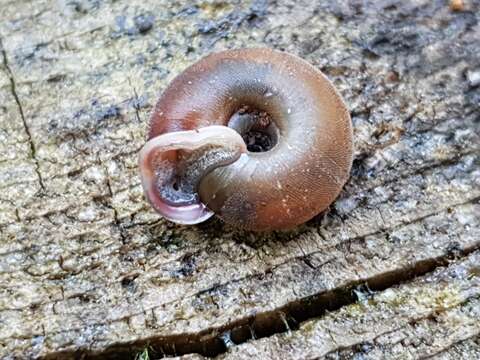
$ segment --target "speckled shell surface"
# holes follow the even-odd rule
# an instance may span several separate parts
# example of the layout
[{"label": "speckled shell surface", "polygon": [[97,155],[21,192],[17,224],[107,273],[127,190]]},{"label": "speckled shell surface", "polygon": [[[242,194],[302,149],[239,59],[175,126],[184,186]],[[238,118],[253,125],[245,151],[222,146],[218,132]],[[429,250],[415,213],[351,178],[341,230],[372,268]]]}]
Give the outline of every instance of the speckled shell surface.
[{"label": "speckled shell surface", "polygon": [[216,169],[204,177],[200,184],[199,191],[202,201],[226,222],[249,229],[264,230],[289,228],[308,220],[329,206],[338,195],[348,178],[352,162],[352,128],[349,113],[342,99],[330,81],[318,70],[303,60],[293,55],[269,49],[257,48],[224,51],[207,56],[191,66],[173,80],[159,100],[151,118],[149,139],[167,132],[195,129],[212,125],[226,125],[234,112],[244,105],[267,112],[280,130],[278,142],[270,151],[244,154],[233,164]]}]

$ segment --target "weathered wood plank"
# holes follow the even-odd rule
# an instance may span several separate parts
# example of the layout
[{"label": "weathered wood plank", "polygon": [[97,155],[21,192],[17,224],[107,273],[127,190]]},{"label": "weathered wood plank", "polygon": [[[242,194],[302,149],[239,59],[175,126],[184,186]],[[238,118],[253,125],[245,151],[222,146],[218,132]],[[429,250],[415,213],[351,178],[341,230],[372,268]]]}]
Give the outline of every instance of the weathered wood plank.
[{"label": "weathered wood plank", "polygon": [[[480,160],[479,89],[470,75],[480,71],[478,1],[469,1],[465,12],[453,13],[444,1],[429,1],[320,4],[283,1],[223,2],[61,1],[1,1],[0,34],[2,53],[0,79],[0,324],[0,356],[57,357],[84,353],[115,356],[126,352],[131,355],[149,344],[170,354],[198,351],[212,355],[226,350],[220,338],[225,331],[237,329],[237,339],[246,340],[249,326],[264,337],[282,330],[281,313],[301,321],[354,301],[351,291],[365,282],[378,291],[420,275],[480,247]],[[213,50],[246,46],[270,46],[296,53],[324,71],[336,83],[351,109],[354,124],[356,158],[349,183],[329,212],[290,232],[259,234],[237,231],[214,219],[203,226],[177,227],[159,218],[144,201],[137,172],[137,153],[144,141],[148,115],[160,91],[189,64]],[[431,332],[433,344],[443,335]],[[458,322],[468,325],[465,317]]]},{"label": "weathered wood plank", "polygon": [[471,338],[460,342],[447,349],[436,354],[431,357],[431,359],[441,360],[460,359],[474,359],[480,357],[480,336],[475,336]]},{"label": "weathered wood plank", "polygon": [[468,258],[441,269],[434,273],[398,287],[391,288],[376,294],[359,292],[357,302],[334,312],[328,313],[320,319],[311,320],[301,324],[298,330],[287,332],[233,347],[219,359],[243,359],[260,358],[283,359],[314,359],[318,358],[333,359],[391,359],[395,358],[408,359],[422,358],[449,351],[450,347],[480,334],[479,310],[480,296],[480,279],[479,275],[480,253],[474,253]]}]

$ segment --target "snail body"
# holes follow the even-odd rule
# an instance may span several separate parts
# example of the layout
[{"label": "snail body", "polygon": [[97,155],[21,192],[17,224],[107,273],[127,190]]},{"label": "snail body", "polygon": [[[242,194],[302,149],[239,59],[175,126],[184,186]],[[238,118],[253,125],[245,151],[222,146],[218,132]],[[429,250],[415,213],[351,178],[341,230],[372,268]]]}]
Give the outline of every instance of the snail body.
[{"label": "snail body", "polygon": [[[215,213],[226,222],[246,229],[265,230],[290,228],[308,220],[329,206],[338,195],[349,176],[352,160],[352,127],[348,111],[342,99],[328,79],[311,65],[296,56],[274,50],[257,48],[224,51],[207,56],[191,66],[174,79],[158,101],[150,120],[149,140],[140,154],[140,170],[145,191],[154,208],[169,219],[183,223],[201,222]],[[197,144],[189,148],[185,146],[185,139],[190,139]],[[183,138],[183,144],[174,140],[176,132]],[[166,141],[158,140],[167,135],[169,147],[164,147]],[[191,214],[184,209],[197,207]],[[167,215],[163,208],[166,203],[169,208]],[[202,142],[195,139],[199,136],[203,136]],[[177,220],[175,211],[182,215]]]}]

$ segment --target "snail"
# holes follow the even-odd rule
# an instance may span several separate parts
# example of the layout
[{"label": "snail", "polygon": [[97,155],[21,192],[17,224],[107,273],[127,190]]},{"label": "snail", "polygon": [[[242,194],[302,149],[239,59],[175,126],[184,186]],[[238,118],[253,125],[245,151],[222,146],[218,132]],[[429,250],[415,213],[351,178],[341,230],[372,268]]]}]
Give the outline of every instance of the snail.
[{"label": "snail", "polygon": [[157,212],[169,220],[182,224],[197,224],[216,214],[227,223],[249,230],[267,230],[288,229],[305,222],[326,209],[339,194],[349,176],[352,163],[352,127],[349,113],[342,98],[325,75],[305,61],[294,55],[266,48],[253,48],[222,51],[205,57],[192,65],[174,79],[159,99],[151,116],[147,142],[140,152],[139,166],[143,187],[147,198]]}]

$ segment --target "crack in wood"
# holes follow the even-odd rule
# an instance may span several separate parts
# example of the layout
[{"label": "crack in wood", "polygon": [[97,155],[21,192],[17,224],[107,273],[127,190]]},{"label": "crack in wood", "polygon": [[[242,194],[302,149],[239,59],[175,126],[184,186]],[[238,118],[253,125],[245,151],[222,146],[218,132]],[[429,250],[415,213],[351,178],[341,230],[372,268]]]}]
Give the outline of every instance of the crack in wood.
[{"label": "crack in wood", "polygon": [[[115,359],[132,358],[140,351],[148,347],[160,358],[190,354],[200,354],[207,357],[214,357],[224,353],[231,347],[253,340],[269,337],[273,335],[297,330],[302,323],[311,319],[321,317],[328,312],[332,312],[353,304],[359,301],[358,294],[355,290],[360,286],[364,286],[374,292],[383,291],[392,287],[411,282],[417,278],[433,272],[439,268],[447,266],[453,260],[461,260],[480,248],[480,242],[463,249],[460,254],[447,253],[435,258],[425,259],[403,268],[394,270],[362,280],[351,281],[346,285],[293,301],[274,310],[262,312],[236,320],[221,327],[205,329],[196,333],[188,333],[146,338],[132,343],[119,343],[108,347],[101,352],[77,351],[62,351],[50,354],[43,359],[69,358],[73,356],[80,356],[86,359]],[[229,339],[228,344],[224,340],[227,334]]]},{"label": "crack in wood", "polygon": [[421,360],[434,359],[438,359],[440,355],[447,353],[449,350],[457,346],[465,344],[471,342],[476,342],[480,344],[480,334],[476,334],[474,335],[466,338],[456,342],[447,347],[444,348],[434,353],[427,356],[421,358]]},{"label": "crack in wood", "polygon": [[[333,260],[332,257],[323,263],[315,266],[309,263],[309,258],[317,254],[325,253],[333,248],[337,248],[341,246],[345,246],[355,242],[363,242],[365,238],[382,234],[388,234],[394,231],[413,224],[418,223],[432,217],[437,216],[452,209],[462,206],[476,203],[480,201],[480,197],[474,197],[460,203],[450,204],[444,208],[439,210],[408,221],[404,221],[396,225],[386,228],[382,228],[376,231],[342,240],[341,242],[331,244],[327,247],[322,247],[317,250],[306,253],[303,250],[301,255],[290,257],[281,262],[269,267],[262,272],[258,272],[238,278],[232,279],[226,283],[219,284],[197,292],[189,297],[201,295],[203,293],[209,293],[221,287],[225,287],[229,285],[254,278],[263,277],[266,273],[270,273],[281,267],[298,260],[305,262],[305,264],[314,270],[320,268]],[[23,271],[28,273],[28,265],[24,268],[18,269],[14,271],[1,271],[0,275],[5,274],[11,274],[18,273]],[[26,248],[12,252],[0,254],[2,256],[26,251]],[[18,311],[26,308],[8,308],[8,310],[13,310]],[[115,250],[111,253],[106,254],[107,257],[111,256],[119,250]],[[117,281],[110,283],[102,284],[102,286],[110,286]],[[181,258],[171,260],[169,263],[178,262]],[[90,249],[90,253],[97,251],[100,248]],[[43,275],[30,274],[31,276],[42,277]],[[44,305],[50,302],[40,303],[38,305]],[[446,255],[452,256],[453,252]],[[72,273],[70,272],[66,275],[70,276]],[[133,251],[137,247],[132,247]],[[5,310],[1,308],[0,312]],[[138,314],[131,314],[132,316]],[[116,320],[123,320],[122,318]]]},{"label": "crack in wood", "polygon": [[109,197],[108,201],[104,202],[105,206],[113,211],[113,216],[114,220],[113,222],[114,226],[118,229],[120,238],[123,244],[127,243],[127,236],[126,238],[125,230],[119,218],[118,212],[114,205],[112,201],[114,194],[112,190],[112,188],[110,180],[110,175],[106,166],[104,166],[104,170],[106,175],[106,184],[108,192],[108,197]]},{"label": "crack in wood", "polygon": [[32,137],[31,132],[27,123],[24,112],[22,104],[16,90],[16,84],[14,75],[10,67],[8,62],[8,58],[4,47],[2,39],[0,37],[0,53],[2,54],[3,62],[3,66],[5,69],[6,74],[9,79],[10,83],[10,91],[16,102],[24,130],[27,136],[30,150],[30,155],[34,162],[36,175],[37,175],[39,184],[41,189],[45,192],[46,189],[44,183],[42,176],[40,172],[40,167],[39,162],[36,155],[37,151],[34,143]]},{"label": "crack in wood", "polygon": [[[374,338],[368,340],[368,343],[374,344],[381,338],[389,334],[394,334],[401,331],[402,329],[406,329],[408,326],[413,327],[423,321],[438,322],[438,316],[443,313],[447,312],[452,309],[464,306],[476,300],[480,299],[479,295],[468,297],[461,302],[452,306],[445,307],[440,310],[437,309],[424,315],[410,319],[407,323],[399,327],[383,332],[378,333]],[[343,358],[345,352],[347,354],[350,352],[355,354],[355,349],[365,343],[364,341],[351,344],[347,346],[340,346],[326,353],[322,358],[331,359]],[[434,354],[430,356],[424,357],[422,359],[432,358]],[[399,343],[404,339],[401,339],[397,341]],[[449,346],[443,350],[448,349]],[[389,345],[395,345],[395,343]]]},{"label": "crack in wood", "polygon": [[[384,2],[352,5],[347,2],[296,7],[291,0],[278,2],[253,1],[254,6],[268,6],[268,23],[258,16],[242,26],[235,24],[248,9],[233,14],[228,1],[215,7],[151,2],[95,2],[95,12],[70,13],[73,5],[62,2],[52,8],[48,2],[25,7],[25,2],[6,1],[3,61],[10,67],[1,87],[10,99],[6,121],[18,123],[4,147],[7,158],[12,148],[15,156],[0,164],[8,169],[8,184],[1,189],[5,211],[0,213],[0,233],[5,234],[0,256],[4,293],[0,347],[8,357],[133,357],[136,350],[152,349],[162,356],[193,352],[215,355],[230,346],[228,356],[249,347],[255,350],[296,337],[306,342],[314,338],[309,324],[317,323],[320,335],[311,346],[320,347],[324,335],[328,350],[363,339],[365,326],[351,327],[352,338],[347,336],[348,318],[341,328],[342,315],[357,307],[379,312],[375,316],[360,314],[357,320],[380,320],[391,313],[369,303],[378,297],[367,292],[414,277],[462,255],[461,249],[478,247],[478,168],[475,106],[479,97],[465,78],[465,71],[478,71],[477,42],[473,35],[479,20],[472,8],[452,14],[443,0],[417,4]],[[217,45],[219,49],[250,44],[252,29],[262,44],[300,54],[328,75],[351,106],[360,157],[356,159],[353,176],[329,216],[319,216],[290,235],[252,236],[244,231],[236,233],[216,220],[198,227],[177,229],[162,219],[155,219],[141,196],[134,159],[145,130],[140,118],[152,108],[151,99],[180,69],[207,52],[208,40],[229,32],[233,34]],[[149,10],[157,15],[153,30],[147,34],[112,37],[118,18],[130,22],[140,12]],[[120,106],[121,120],[97,121],[90,104],[93,97],[108,93],[112,103],[131,95],[133,100]],[[26,188],[40,191],[32,159],[38,157],[39,179],[48,187],[49,199],[36,194],[17,202],[14,191]],[[422,307],[401,317],[401,321],[370,331],[368,336],[421,318]],[[449,286],[464,286],[478,295],[478,281],[462,280],[445,278]],[[15,173],[19,149],[26,149],[28,170],[23,174]],[[430,275],[403,286],[428,292]],[[72,107],[86,110],[84,118],[70,122]],[[234,345],[261,336],[267,338],[251,344]],[[431,340],[444,345],[441,333],[434,333]],[[195,266],[185,266],[189,258],[195,252]],[[398,296],[397,288],[378,295]],[[398,145],[388,146],[403,129]],[[317,314],[322,317],[306,323],[300,322]],[[409,336],[401,334],[392,343],[400,342]],[[335,306],[341,311],[321,315]],[[451,264],[446,272],[462,270]],[[22,128],[18,113],[25,115]],[[15,137],[24,145],[16,146]],[[104,30],[93,33],[95,26]]]}]

